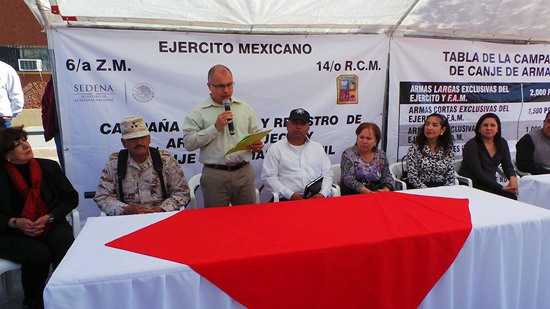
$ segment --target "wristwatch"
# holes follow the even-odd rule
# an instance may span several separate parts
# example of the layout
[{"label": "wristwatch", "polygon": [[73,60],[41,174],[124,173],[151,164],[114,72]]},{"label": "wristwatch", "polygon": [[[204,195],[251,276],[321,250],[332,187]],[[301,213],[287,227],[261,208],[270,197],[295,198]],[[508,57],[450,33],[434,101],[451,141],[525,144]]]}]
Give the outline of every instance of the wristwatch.
[{"label": "wristwatch", "polygon": [[53,223],[54,219],[55,221],[55,216],[54,218],[53,214],[49,213],[47,214],[50,218],[48,222],[49,224]]}]

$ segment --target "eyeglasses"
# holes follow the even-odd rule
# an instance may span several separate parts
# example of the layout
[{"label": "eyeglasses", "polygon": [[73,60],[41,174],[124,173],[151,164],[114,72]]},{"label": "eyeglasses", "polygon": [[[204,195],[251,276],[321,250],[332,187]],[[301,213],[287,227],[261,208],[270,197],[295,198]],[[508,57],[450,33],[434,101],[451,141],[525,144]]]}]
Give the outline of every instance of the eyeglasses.
[{"label": "eyeglasses", "polygon": [[235,84],[234,82],[231,82],[227,84],[211,84],[211,86],[217,89],[222,90],[226,88],[227,87],[229,89],[233,88]]},{"label": "eyeglasses", "polygon": [[18,140],[15,140],[14,143],[14,147],[19,147],[17,146],[21,145],[22,142],[26,142],[27,140],[27,138],[28,137],[24,136],[22,137]]}]

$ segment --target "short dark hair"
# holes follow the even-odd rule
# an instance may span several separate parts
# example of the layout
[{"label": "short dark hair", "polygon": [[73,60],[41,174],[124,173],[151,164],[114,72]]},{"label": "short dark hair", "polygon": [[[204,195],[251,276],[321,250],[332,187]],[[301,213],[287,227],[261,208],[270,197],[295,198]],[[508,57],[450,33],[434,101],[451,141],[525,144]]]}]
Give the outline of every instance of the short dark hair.
[{"label": "short dark hair", "polygon": [[13,150],[14,150],[16,146],[16,142],[20,140],[27,140],[27,132],[23,129],[23,125],[18,127],[15,127],[0,129],[0,160],[5,161],[8,153]]},{"label": "short dark hair", "polygon": [[501,122],[499,118],[496,114],[492,113],[486,113],[481,116],[477,122],[475,128],[475,140],[478,144],[482,144],[483,142],[480,130],[482,124],[485,119],[490,118],[494,118],[497,123],[497,133],[495,134],[493,142],[499,150],[502,144],[501,126]]},{"label": "short dark hair", "polygon": [[380,141],[381,137],[381,132],[379,127],[374,123],[364,122],[366,123],[361,123],[357,128],[355,132],[357,137],[363,130],[368,129],[370,129],[374,132],[376,140],[376,144],[374,148],[375,149],[376,149]]},{"label": "short dark hair", "polygon": [[[426,120],[431,117],[436,117],[440,119],[440,125],[446,129],[443,134],[438,137],[438,144],[443,150],[445,154],[449,154],[452,150],[453,143],[450,125],[447,118],[443,115],[438,113],[432,113],[426,117]],[[427,139],[424,132],[425,126],[425,122],[421,127],[418,133],[416,138],[415,143],[419,148],[422,153],[424,147],[427,143]]]},{"label": "short dark hair", "polygon": [[218,70],[222,68],[226,69],[232,76],[232,73],[230,69],[224,65],[218,64],[210,68],[208,72],[207,79],[208,82],[211,82],[211,79],[214,73]]},{"label": "short dark hair", "polygon": [[545,119],[549,117],[550,113],[550,111],[546,114]]}]

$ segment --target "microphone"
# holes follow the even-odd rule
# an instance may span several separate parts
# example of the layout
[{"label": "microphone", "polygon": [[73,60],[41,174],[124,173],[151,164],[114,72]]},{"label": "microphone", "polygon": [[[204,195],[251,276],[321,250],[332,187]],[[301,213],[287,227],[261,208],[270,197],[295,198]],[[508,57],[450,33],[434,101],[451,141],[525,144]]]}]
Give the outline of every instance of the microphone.
[{"label": "microphone", "polygon": [[[232,118],[230,123],[228,123],[228,127],[230,135],[235,135],[234,124],[233,125],[233,120]],[[230,111],[230,105],[231,101],[228,99],[224,99],[223,102],[223,104],[225,111]]]}]

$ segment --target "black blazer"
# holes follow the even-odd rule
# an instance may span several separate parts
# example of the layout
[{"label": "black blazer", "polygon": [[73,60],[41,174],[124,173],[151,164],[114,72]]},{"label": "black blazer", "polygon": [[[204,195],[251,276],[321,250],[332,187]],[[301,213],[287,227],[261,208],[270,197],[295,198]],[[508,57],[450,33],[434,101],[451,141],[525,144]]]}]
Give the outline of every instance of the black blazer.
[{"label": "black blazer", "polygon": [[487,149],[483,143],[478,144],[473,137],[464,145],[463,152],[463,160],[458,174],[472,179],[475,187],[481,186],[494,192],[498,192],[502,190],[502,186],[496,180],[496,176],[495,176],[498,166],[502,164],[503,171],[509,180],[511,176],[515,176],[515,171],[512,162],[507,141],[503,139],[500,147],[497,151],[493,158],[491,157]]},{"label": "black blazer", "polygon": [[[55,222],[66,222],[65,216],[78,206],[78,194],[64,174],[57,162],[47,159],[36,159],[42,169],[43,175],[41,189],[41,195],[46,205],[48,210],[55,218]],[[18,193],[2,163],[0,167],[0,247],[3,247],[5,241],[2,236],[15,233],[15,230],[8,227],[8,222],[11,217],[20,217],[25,201]]]}]

